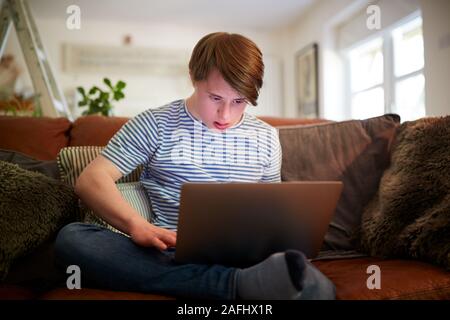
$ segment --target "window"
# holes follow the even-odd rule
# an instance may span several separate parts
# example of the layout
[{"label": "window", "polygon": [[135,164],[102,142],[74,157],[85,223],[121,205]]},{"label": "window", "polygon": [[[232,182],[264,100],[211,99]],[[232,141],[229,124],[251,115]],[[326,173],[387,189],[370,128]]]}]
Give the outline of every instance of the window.
[{"label": "window", "polygon": [[394,107],[392,111],[400,114],[403,120],[413,120],[425,116],[425,80],[423,72],[424,64],[423,36],[422,33],[422,19],[419,17],[397,28],[392,31],[394,58],[394,67],[395,97],[393,105]]},{"label": "window", "polygon": [[413,18],[392,28],[384,30],[376,37],[359,44],[346,51],[349,80],[348,85],[350,112],[351,118],[366,118],[381,115],[385,113],[398,113],[403,121],[415,120],[425,115],[425,102],[424,98],[425,80],[423,72],[424,62],[422,26],[422,18],[417,15]]},{"label": "window", "polygon": [[351,101],[351,112],[352,118],[363,118],[375,116],[384,113],[383,62],[382,45],[382,38],[377,38],[354,49],[350,52],[350,70],[351,90],[352,94]]}]

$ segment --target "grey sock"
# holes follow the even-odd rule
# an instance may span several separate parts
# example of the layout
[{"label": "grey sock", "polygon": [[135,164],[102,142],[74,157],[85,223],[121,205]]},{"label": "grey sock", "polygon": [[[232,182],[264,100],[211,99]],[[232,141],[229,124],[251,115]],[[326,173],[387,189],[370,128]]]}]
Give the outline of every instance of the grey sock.
[{"label": "grey sock", "polygon": [[237,270],[237,294],[239,298],[246,299],[280,299],[284,300],[299,299],[335,299],[335,288],[331,281],[327,278],[309,262],[305,256],[299,251],[290,250],[285,253],[275,253],[260,263],[251,267]]}]

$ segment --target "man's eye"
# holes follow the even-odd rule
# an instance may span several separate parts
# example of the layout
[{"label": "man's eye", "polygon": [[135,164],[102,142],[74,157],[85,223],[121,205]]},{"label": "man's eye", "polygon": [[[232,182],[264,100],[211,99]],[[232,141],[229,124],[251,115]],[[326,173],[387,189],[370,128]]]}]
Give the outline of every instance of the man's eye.
[{"label": "man's eye", "polygon": [[234,103],[237,104],[241,104],[245,102],[245,100],[235,100]]},{"label": "man's eye", "polygon": [[219,101],[222,99],[220,97],[210,96],[210,98],[214,101]]}]

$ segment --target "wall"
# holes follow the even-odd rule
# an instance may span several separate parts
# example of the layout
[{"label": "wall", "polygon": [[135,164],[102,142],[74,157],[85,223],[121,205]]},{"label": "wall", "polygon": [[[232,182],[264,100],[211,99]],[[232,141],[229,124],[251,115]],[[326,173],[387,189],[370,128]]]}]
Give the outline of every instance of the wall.
[{"label": "wall", "polygon": [[[143,46],[157,48],[173,48],[185,50],[189,55],[196,42],[204,35],[211,32],[224,30],[232,32],[237,32],[249,37],[256,42],[263,52],[266,66],[265,82],[260,94],[258,107],[249,106],[249,112],[254,114],[280,116],[282,112],[281,73],[281,60],[278,56],[270,34],[241,29],[237,30],[230,27],[219,29],[201,26],[197,27],[172,24],[168,25],[125,21],[96,21],[82,20],[81,30],[70,30],[66,28],[65,19],[43,19],[35,18],[37,25],[57,80],[67,99],[72,106],[77,86],[90,87],[95,84],[100,85],[103,77],[108,76],[114,82],[120,79],[126,81],[126,99],[116,104],[115,114],[119,116],[132,116],[145,109],[159,106],[176,99],[187,97],[193,91],[188,75],[175,77],[171,76],[99,74],[76,74],[64,72],[62,68],[62,43],[72,43],[121,46],[123,37],[127,34],[133,35],[133,46]],[[5,52],[16,54],[20,51],[14,28],[10,35]],[[21,80],[21,89],[32,88],[24,60],[20,53],[19,65],[25,72]],[[76,115],[80,114],[81,108],[72,108]]]},{"label": "wall", "polygon": [[[280,46],[283,52],[284,96],[284,114],[291,117],[297,115],[295,63],[295,56],[298,51],[309,44],[316,42],[319,46],[319,106],[320,116],[328,119],[339,120],[349,119],[348,109],[345,105],[344,74],[342,60],[339,53],[339,47],[349,39],[360,39],[373,33],[365,28],[365,19],[357,19],[349,26],[348,21],[353,20],[369,5],[374,3],[380,6],[382,28],[386,27],[403,17],[418,9],[423,9],[423,20],[425,55],[426,101],[427,115],[444,115],[450,113],[450,92],[449,88],[450,78],[450,0],[384,0],[377,1],[355,0],[338,0],[334,1],[320,0],[299,18],[297,22],[279,31],[278,36],[282,42]],[[338,39],[338,30],[345,30],[344,39]]]},{"label": "wall", "polygon": [[446,0],[421,0],[420,2],[422,9],[423,19],[423,23],[425,66],[425,80],[427,115],[433,116],[446,115],[450,115],[450,1]]},{"label": "wall", "polygon": [[[264,83],[257,108],[249,106],[249,112],[262,115],[287,116],[297,116],[295,89],[295,56],[298,51],[310,43],[317,42],[319,46],[319,89],[320,117],[341,121],[349,117],[344,103],[343,68],[338,50],[337,30],[351,18],[370,4],[369,0],[320,0],[308,9],[296,22],[284,28],[270,32],[258,32],[251,30],[237,30],[230,26],[222,28],[199,26],[167,25],[121,21],[82,21],[82,29],[78,31],[71,31],[65,28],[65,20],[36,19],[44,43],[47,48],[56,76],[68,99],[72,100],[76,86],[89,86],[99,83],[104,75],[82,75],[68,74],[62,71],[61,50],[62,43],[89,43],[121,46],[123,36],[130,33],[133,37],[135,46],[143,46],[191,50],[200,37],[207,33],[219,30],[224,30],[241,33],[250,37],[258,44],[264,53],[266,68]],[[388,14],[382,14],[383,23],[391,22],[393,16],[407,12],[420,5],[423,13],[423,23],[425,54],[426,104],[428,115],[444,115],[450,113],[450,90],[448,90],[450,81],[450,0],[394,0],[396,10],[385,10]],[[155,107],[175,99],[187,96],[192,90],[187,76],[178,78],[146,76],[130,76],[120,77],[111,74],[112,81],[122,78],[128,83],[126,100],[118,104],[115,114],[130,116],[148,107]],[[13,31],[5,51],[16,53],[20,51]],[[32,85],[25,74],[22,83],[26,86]],[[352,36],[356,36],[363,30],[358,28]],[[385,4],[394,3],[394,1],[381,0]]]},{"label": "wall", "polygon": [[330,119],[339,120],[344,119],[344,108],[341,102],[342,98],[341,96],[342,92],[339,79],[342,72],[338,57],[335,52],[334,26],[351,13],[348,12],[354,11],[361,1],[347,0],[340,0],[338,1],[320,1],[314,5],[300,17],[298,21],[284,29],[279,31],[279,36],[282,40],[283,55],[284,95],[284,115],[291,117],[298,115],[296,97],[295,56],[299,50],[312,43],[318,43],[319,47],[319,116]]}]

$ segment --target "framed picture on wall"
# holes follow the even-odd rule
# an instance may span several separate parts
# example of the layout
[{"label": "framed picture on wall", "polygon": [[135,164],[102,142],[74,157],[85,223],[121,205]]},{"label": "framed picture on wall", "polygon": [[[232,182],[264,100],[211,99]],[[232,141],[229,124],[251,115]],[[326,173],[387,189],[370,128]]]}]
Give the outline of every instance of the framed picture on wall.
[{"label": "framed picture on wall", "polygon": [[314,43],[302,49],[296,54],[296,68],[295,66],[296,74],[296,84],[297,106],[298,116],[304,118],[318,118],[319,114],[318,69],[318,45]]}]

